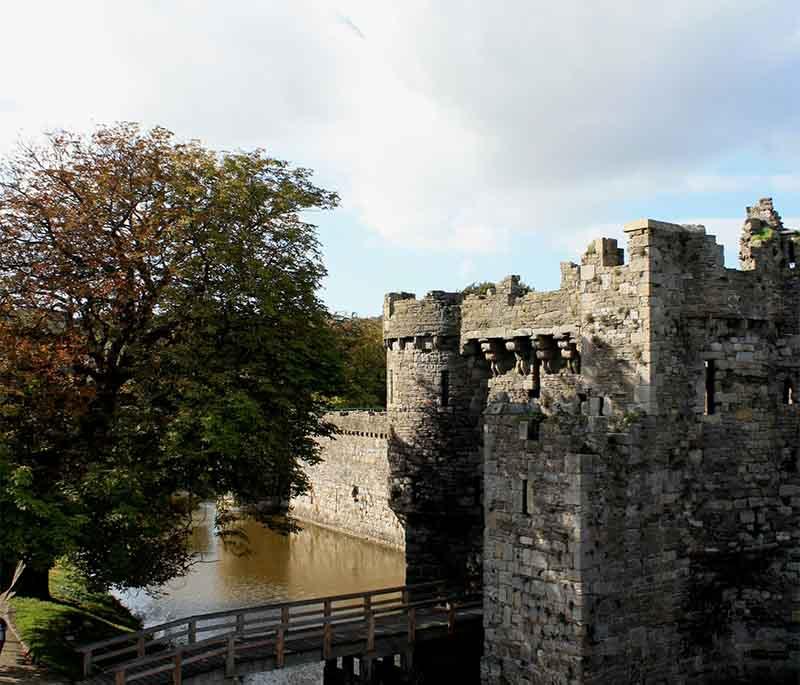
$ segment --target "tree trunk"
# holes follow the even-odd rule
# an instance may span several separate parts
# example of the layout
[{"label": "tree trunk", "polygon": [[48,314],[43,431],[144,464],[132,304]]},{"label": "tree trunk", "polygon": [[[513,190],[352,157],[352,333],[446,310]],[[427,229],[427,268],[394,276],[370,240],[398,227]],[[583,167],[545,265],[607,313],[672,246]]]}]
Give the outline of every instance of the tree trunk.
[{"label": "tree trunk", "polygon": [[[31,597],[44,600],[51,599],[49,588],[49,568],[38,568],[30,566],[26,566],[13,590],[19,596]],[[16,561],[10,562],[0,562],[0,592],[7,590],[11,582],[16,566]]]}]

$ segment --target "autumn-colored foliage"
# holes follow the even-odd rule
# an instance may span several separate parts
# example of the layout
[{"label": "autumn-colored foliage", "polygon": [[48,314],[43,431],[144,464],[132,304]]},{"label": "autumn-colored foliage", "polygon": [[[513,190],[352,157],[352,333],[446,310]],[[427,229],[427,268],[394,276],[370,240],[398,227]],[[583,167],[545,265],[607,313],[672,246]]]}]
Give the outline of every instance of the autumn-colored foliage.
[{"label": "autumn-colored foliage", "polygon": [[262,151],[218,154],[195,142],[179,143],[163,128],[144,131],[133,123],[98,128],[89,138],[64,132],[49,135],[42,146],[22,146],[0,167],[0,521],[0,559],[8,565],[25,558],[31,578],[47,569],[57,555],[68,554],[96,583],[140,586],[166,580],[186,568],[187,501],[232,492],[243,504],[280,500],[307,487],[302,464],[316,460],[314,436],[325,433],[322,396],[341,381],[326,313],[316,294],[324,271],[314,228],[301,217],[303,210],[334,207],[338,196],[312,185],[309,171],[269,157]]}]

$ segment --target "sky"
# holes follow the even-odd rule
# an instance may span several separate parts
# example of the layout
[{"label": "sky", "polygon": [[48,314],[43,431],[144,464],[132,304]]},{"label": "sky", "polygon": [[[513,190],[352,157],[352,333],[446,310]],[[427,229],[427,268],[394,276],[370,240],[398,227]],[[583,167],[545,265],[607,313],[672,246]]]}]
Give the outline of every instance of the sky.
[{"label": "sky", "polygon": [[800,228],[800,2],[672,0],[668,3],[610,1],[363,0],[190,0],[6,2],[0,4],[0,156],[54,128],[90,132],[97,124],[130,121],[162,126],[218,150],[264,148],[272,155],[315,170],[315,182],[341,194],[341,207],[309,216],[318,227],[328,273],[322,297],[333,311],[378,315],[385,291],[459,290],[473,281],[496,281],[513,272],[539,291],[558,287],[560,261],[578,261],[589,240],[603,236],[623,239],[622,224],[641,217],[704,225],[725,245],[726,263],[734,268],[744,207],[771,195],[787,226]]}]

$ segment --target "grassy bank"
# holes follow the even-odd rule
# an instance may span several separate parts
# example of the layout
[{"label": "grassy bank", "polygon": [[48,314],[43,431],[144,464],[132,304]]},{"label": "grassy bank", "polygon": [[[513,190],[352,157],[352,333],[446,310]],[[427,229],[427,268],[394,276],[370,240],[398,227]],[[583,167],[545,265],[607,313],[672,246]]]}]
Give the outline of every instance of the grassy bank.
[{"label": "grassy bank", "polygon": [[73,569],[58,565],[50,574],[50,589],[53,599],[46,601],[25,597],[14,598],[11,603],[15,611],[15,623],[22,639],[30,649],[35,662],[60,675],[76,680],[81,679],[81,657],[73,648],[79,645],[115,636],[124,632],[140,629],[140,622],[123,605],[110,595],[88,591],[82,578]]}]

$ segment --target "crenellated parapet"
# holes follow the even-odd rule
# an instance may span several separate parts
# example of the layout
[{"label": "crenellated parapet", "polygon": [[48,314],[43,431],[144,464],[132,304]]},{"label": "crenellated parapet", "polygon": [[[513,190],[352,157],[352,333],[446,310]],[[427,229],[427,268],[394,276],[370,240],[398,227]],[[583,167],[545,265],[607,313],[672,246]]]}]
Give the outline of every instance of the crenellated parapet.
[{"label": "crenellated parapet", "polygon": [[462,297],[460,293],[447,293],[443,291],[432,291],[420,300],[410,293],[391,293],[385,296],[384,305],[384,339],[388,349],[404,349],[408,346],[421,350],[434,350],[443,346],[452,345],[457,338],[460,330]]}]

